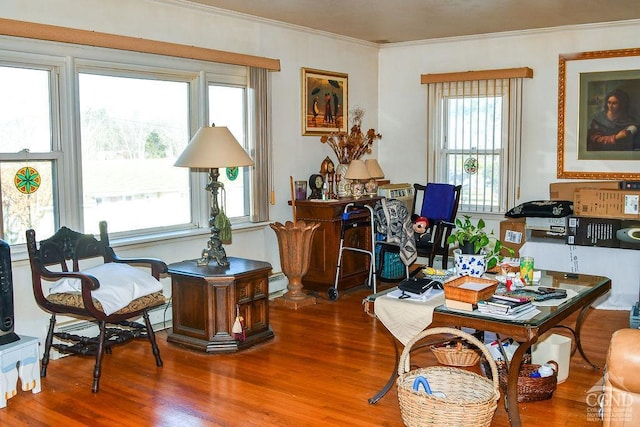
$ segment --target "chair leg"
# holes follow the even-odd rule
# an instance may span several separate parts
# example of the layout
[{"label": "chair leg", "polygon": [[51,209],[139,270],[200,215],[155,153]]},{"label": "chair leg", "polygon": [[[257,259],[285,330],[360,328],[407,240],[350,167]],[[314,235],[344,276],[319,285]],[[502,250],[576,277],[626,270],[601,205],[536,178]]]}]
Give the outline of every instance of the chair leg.
[{"label": "chair leg", "polygon": [[448,266],[448,257],[446,254],[442,256],[442,266],[444,270],[447,270]]},{"label": "chair leg", "polygon": [[46,377],[46,373],[48,364],[50,359],[50,351],[52,346],[54,330],[56,322],[56,314],[51,314],[49,326],[47,336],[46,338],[41,368],[40,375],[42,377]]},{"label": "chair leg", "polygon": [[104,352],[104,346],[106,331],[106,321],[99,321],[99,330],[98,347],[96,351],[96,362],[93,373],[93,379],[92,392],[97,393],[99,389],[99,382],[101,374],[101,365],[102,359]]},{"label": "chair leg", "polygon": [[428,260],[428,266],[433,268],[435,259],[435,254],[430,254]]},{"label": "chair leg", "polygon": [[157,345],[154,332],[151,324],[149,316],[147,311],[143,312],[143,317],[145,322],[147,333],[148,338],[151,344],[153,354],[156,360],[156,364],[158,367],[162,367],[163,363],[160,356],[160,351]]}]

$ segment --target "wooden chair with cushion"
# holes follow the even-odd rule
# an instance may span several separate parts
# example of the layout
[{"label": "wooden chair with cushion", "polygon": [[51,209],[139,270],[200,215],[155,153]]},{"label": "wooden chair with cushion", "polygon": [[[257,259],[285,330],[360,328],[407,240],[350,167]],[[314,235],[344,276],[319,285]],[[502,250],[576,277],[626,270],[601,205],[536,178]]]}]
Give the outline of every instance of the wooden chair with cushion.
[{"label": "wooden chair with cushion", "polygon": [[[148,310],[166,303],[158,277],[167,271],[166,263],[154,258],[126,259],[118,257],[110,246],[106,221],[100,222],[100,241],[91,235],[78,233],[66,227],[60,228],[52,237],[41,241],[37,247],[35,230],[31,229],[26,232],[28,250],[32,274],[33,291],[37,304],[51,315],[41,368],[41,377],[45,377],[52,347],[63,353],[86,355],[95,355],[96,360],[93,375],[92,392],[98,392],[103,353],[110,353],[113,346],[127,342],[135,338],[145,338],[149,340],[157,366],[161,368],[162,362],[149,317]],[[57,314],[79,318],[97,323],[99,330],[98,337],[85,337],[55,331]],[[144,318],[144,326],[134,320]],[[54,337],[62,343],[53,343]]]},{"label": "wooden chair with cushion", "polygon": [[[432,236],[427,241],[421,240],[420,244],[416,247],[418,256],[428,258],[428,266],[433,267],[435,257],[438,255],[442,256],[442,268],[447,270],[449,251],[447,240],[455,226],[455,221],[461,196],[461,185],[454,185],[438,183],[429,183],[425,185],[415,183],[414,188],[414,197],[413,204],[415,213],[428,219],[429,224],[427,232]],[[420,194],[423,202],[417,204]]]}]

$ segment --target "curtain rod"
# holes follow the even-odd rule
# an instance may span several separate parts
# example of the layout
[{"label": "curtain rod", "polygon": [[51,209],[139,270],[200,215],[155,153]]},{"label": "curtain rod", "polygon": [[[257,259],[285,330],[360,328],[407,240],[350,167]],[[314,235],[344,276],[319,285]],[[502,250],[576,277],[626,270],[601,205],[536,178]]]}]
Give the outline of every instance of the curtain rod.
[{"label": "curtain rod", "polygon": [[528,67],[521,67],[519,68],[498,69],[490,70],[472,71],[460,72],[425,74],[421,74],[421,84],[467,81],[514,78],[533,78],[533,70]]},{"label": "curtain rod", "polygon": [[147,39],[51,25],[0,18],[0,35],[11,36],[90,46],[177,57],[214,62],[262,68],[272,71],[280,71],[280,60],[230,52]]}]

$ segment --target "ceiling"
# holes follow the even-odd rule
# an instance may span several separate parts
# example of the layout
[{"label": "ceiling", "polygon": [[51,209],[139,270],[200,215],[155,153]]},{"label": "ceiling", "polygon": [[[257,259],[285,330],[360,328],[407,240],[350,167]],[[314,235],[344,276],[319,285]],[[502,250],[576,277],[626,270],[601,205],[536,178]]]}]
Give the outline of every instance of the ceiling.
[{"label": "ceiling", "polygon": [[328,32],[376,43],[390,43],[531,29],[635,19],[640,18],[640,2],[636,0],[187,0],[196,3]]}]

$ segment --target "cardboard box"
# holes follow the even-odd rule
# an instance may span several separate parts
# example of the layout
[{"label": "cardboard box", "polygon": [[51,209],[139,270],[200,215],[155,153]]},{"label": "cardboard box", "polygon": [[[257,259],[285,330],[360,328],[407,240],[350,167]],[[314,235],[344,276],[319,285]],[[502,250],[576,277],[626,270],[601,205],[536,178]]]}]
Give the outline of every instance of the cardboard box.
[{"label": "cardboard box", "polygon": [[512,219],[507,219],[500,222],[500,240],[504,246],[513,249],[515,253],[512,255],[506,250],[502,248],[501,255],[508,257],[519,257],[519,251],[526,241],[526,223],[525,218],[514,218]]},{"label": "cardboard box", "polygon": [[612,218],[598,218],[571,216],[568,222],[568,231],[566,239],[566,243],[572,245],[606,247],[640,250],[640,220],[624,220]]},{"label": "cardboard box", "polygon": [[566,243],[570,245],[608,247],[616,248],[620,247],[620,242],[616,235],[621,226],[622,220],[610,218],[598,218],[570,216],[568,220],[568,229]]},{"label": "cardboard box", "polygon": [[640,219],[640,190],[630,191],[620,190],[587,189],[581,188],[576,191],[574,197],[574,215],[579,216],[603,218],[630,219]]},{"label": "cardboard box", "polygon": [[550,200],[565,200],[574,201],[574,192],[580,188],[603,189],[620,189],[620,181],[573,181],[571,182],[560,182],[550,183],[549,190],[550,196]]}]

